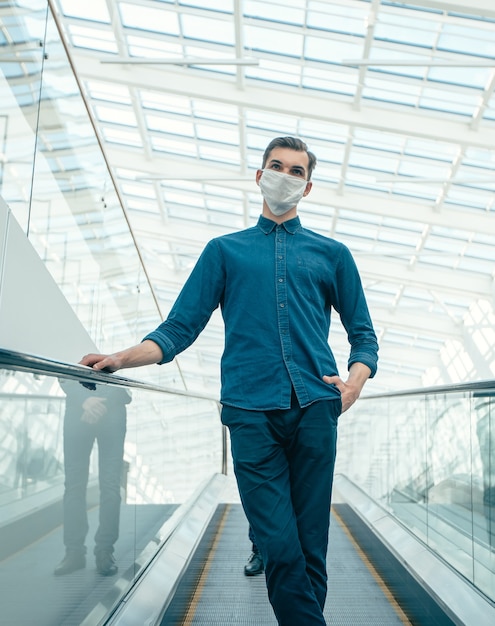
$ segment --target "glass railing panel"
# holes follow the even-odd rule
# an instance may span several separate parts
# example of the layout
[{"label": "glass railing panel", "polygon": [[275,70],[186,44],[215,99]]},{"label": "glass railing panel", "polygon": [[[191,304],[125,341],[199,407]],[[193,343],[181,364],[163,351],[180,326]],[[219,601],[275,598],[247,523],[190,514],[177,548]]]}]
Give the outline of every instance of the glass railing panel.
[{"label": "glass railing panel", "polygon": [[[0,193],[99,351],[112,352],[137,343],[160,323],[163,317],[151,288],[135,241],[128,225],[124,208],[107,165],[73,71],[46,1],[30,3],[29,11],[16,9],[15,3],[8,3],[2,14],[2,26],[5,32],[5,43],[0,50],[0,97],[3,105],[0,114]],[[184,382],[176,362],[164,368],[152,368],[140,376],[164,386],[184,389]],[[168,268],[164,266],[162,278],[166,282]]]},{"label": "glass railing panel", "polygon": [[433,549],[466,578],[472,581],[473,557],[473,481],[471,453],[472,448],[470,411],[471,407],[470,393],[455,393],[433,394],[424,397],[427,417],[426,440],[426,457],[428,472],[427,506],[428,512],[428,545]]},{"label": "glass railing panel", "polygon": [[473,498],[473,512],[475,540],[473,544],[474,558],[473,574],[475,585],[491,598],[495,598],[495,384],[494,389],[472,393],[472,434]]},{"label": "glass railing panel", "polygon": [[[389,452],[384,470],[390,479],[388,495],[381,500],[388,503],[391,509],[399,518],[406,520],[412,531],[423,541],[427,541],[427,513],[426,504],[429,478],[427,464],[425,456],[426,452],[425,444],[427,427],[424,401],[422,397],[404,397],[392,400],[386,399],[387,411],[384,415],[388,426],[386,446]],[[383,406],[383,400],[378,405]],[[389,419],[392,414],[395,419]]]},{"label": "glass railing panel", "polygon": [[27,231],[29,223],[30,200],[32,193],[32,183],[36,145],[36,130],[44,56],[44,43],[47,11],[47,4],[45,0],[34,0],[30,4],[28,17],[25,8],[14,2],[3,2],[1,8],[2,36],[0,48],[0,193],[10,205],[23,229]]},{"label": "glass railing panel", "polygon": [[[2,621],[12,626],[35,623],[39,626],[98,624],[114,609],[155,554],[170,531],[170,524],[187,509],[196,495],[214,475],[222,471],[223,453],[223,434],[216,401],[176,395],[146,388],[133,388],[97,383],[94,389],[88,389],[75,380],[3,369],[0,373],[0,575],[2,582]],[[97,570],[97,552],[112,552],[118,571],[102,573]],[[83,557],[84,566],[76,558],[74,571],[56,569],[68,551]]]},{"label": "glass railing panel", "polygon": [[491,599],[495,599],[494,501],[495,483],[494,392],[485,384],[478,388],[474,385],[447,389],[407,393],[362,399],[340,418],[339,435],[339,450],[336,472],[345,475],[385,509],[440,557]]}]

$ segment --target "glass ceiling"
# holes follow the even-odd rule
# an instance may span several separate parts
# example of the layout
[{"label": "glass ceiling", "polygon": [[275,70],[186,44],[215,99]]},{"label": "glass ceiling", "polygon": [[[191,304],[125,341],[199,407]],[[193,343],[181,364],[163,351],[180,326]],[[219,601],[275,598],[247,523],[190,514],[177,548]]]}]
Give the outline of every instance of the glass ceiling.
[{"label": "glass ceiling", "polygon": [[[405,2],[370,0],[106,0],[50,0],[50,6],[63,35],[159,305],[164,317],[207,240],[214,236],[255,224],[261,209],[260,194],[254,180],[265,146],[275,135],[300,135],[318,157],[312,193],[299,205],[302,224],[350,246],[360,269],[381,347],[379,373],[368,391],[376,392],[495,377],[494,331],[478,332],[493,320],[495,295],[495,5],[489,0],[413,0]],[[196,345],[178,358],[182,373],[191,380],[205,363],[216,374],[222,347],[221,319],[216,314]],[[344,374],[348,348],[344,332],[336,322],[329,337]]]}]

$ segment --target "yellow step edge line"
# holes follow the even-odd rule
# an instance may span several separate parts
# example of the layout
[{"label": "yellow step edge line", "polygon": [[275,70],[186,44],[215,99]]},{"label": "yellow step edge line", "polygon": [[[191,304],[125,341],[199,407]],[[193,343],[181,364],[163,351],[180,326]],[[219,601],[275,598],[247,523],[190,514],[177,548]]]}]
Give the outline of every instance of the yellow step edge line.
[{"label": "yellow step edge line", "polygon": [[412,625],[412,622],[408,618],[390,591],[380,575],[366,555],[355,540],[342,519],[333,506],[332,511],[339,524],[357,552],[364,563],[377,583],[391,605],[395,610],[402,623],[406,625]]},{"label": "yellow step edge line", "polygon": [[221,518],[215,538],[205,564],[194,593],[181,626],[191,626],[193,620],[196,613],[197,607],[201,597],[214,557],[229,513],[231,508],[231,504],[227,504]]}]

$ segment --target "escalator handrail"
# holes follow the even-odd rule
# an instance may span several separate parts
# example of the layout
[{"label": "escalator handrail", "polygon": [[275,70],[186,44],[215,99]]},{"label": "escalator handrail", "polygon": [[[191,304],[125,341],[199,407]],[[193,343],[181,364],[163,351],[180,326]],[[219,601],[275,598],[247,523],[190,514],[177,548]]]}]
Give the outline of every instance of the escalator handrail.
[{"label": "escalator handrail", "polygon": [[88,366],[50,359],[40,356],[0,348],[0,368],[46,375],[54,375],[93,385],[98,384],[108,384],[127,387],[137,388],[199,399],[210,400],[218,403],[218,397],[211,394],[206,394],[169,387],[157,385],[107,372],[94,370]]}]

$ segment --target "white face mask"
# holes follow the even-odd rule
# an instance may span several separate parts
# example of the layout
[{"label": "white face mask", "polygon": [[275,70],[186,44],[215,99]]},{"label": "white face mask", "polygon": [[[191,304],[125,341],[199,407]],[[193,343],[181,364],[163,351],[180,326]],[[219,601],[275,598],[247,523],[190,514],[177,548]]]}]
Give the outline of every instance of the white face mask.
[{"label": "white face mask", "polygon": [[272,213],[277,216],[283,215],[296,206],[303,196],[308,181],[304,179],[269,169],[264,169],[259,184],[263,197]]}]

